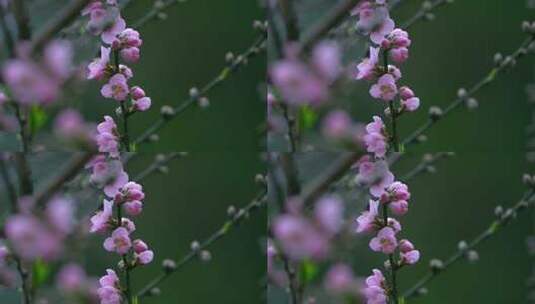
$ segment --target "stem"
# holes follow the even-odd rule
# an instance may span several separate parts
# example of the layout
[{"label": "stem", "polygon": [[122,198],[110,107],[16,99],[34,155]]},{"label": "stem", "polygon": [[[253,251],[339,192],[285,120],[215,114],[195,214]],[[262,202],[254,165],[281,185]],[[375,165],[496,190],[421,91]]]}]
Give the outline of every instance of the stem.
[{"label": "stem", "polygon": [[298,297],[297,284],[298,284],[296,279],[295,270],[291,267],[289,259],[286,257],[281,255],[281,256],[282,261],[283,259],[284,269],[288,277],[289,283],[289,288],[291,299],[291,303],[294,304],[298,304],[299,302]]},{"label": "stem", "polygon": [[[168,1],[164,1],[161,5],[153,5],[152,9],[146,13],[146,14],[136,21],[132,23],[132,27],[136,29],[139,29],[146,25],[149,21],[153,20],[158,18],[159,13],[160,13],[166,9],[170,8],[172,6],[180,3],[180,1],[174,0],[166,0]],[[125,9],[124,5],[121,9]]]},{"label": "stem", "polygon": [[28,283],[29,276],[27,270],[23,268],[22,262],[18,256],[14,257],[16,263],[16,267],[18,272],[21,277],[22,285],[22,296],[23,294],[22,303],[24,304],[28,304],[32,303],[32,301],[30,293],[30,287]]},{"label": "stem", "polygon": [[327,12],[323,18],[315,24],[311,26],[311,29],[305,33],[302,37],[300,45],[298,47],[298,52],[302,52],[309,49],[319,40],[327,33],[333,28],[337,26],[341,22],[342,22],[352,9],[357,5],[360,0],[345,0],[336,5],[334,8]]},{"label": "stem", "polygon": [[[393,298],[393,303],[398,304],[398,300],[397,281],[396,276],[397,266],[394,255],[389,253],[388,257],[390,265],[391,275],[391,292],[390,296],[392,300]],[[385,228],[388,224],[388,208],[387,204],[383,204],[383,219],[385,226]]]},{"label": "stem", "polygon": [[[123,254],[125,255],[122,255],[122,260],[124,264],[125,281],[125,285],[124,294],[127,299],[127,303],[130,304],[132,303],[132,299],[130,289],[131,291],[130,276],[130,266],[128,262],[128,259],[127,254]],[[118,203],[116,208],[117,214],[117,221],[119,226],[121,226],[122,218],[122,212],[121,207]]]},{"label": "stem", "polygon": [[32,40],[30,46],[30,52],[35,52],[41,48],[49,41],[54,37],[54,35],[66,27],[78,17],[80,12],[91,0],[74,0],[64,7],[65,8],[54,17],[44,26],[42,30],[38,32]]},{"label": "stem", "polygon": [[64,170],[57,177],[53,178],[49,184],[40,192],[35,195],[35,202],[37,206],[44,206],[50,197],[51,197],[67,182],[76,176],[80,170],[82,170],[87,162],[91,160],[96,151],[92,151],[88,152],[80,153],[72,157],[72,159]]},{"label": "stem", "polygon": [[298,41],[300,34],[298,24],[298,20],[296,12],[294,6],[293,0],[279,0],[279,3],[284,20],[286,28],[286,41]]},{"label": "stem", "polygon": [[[397,111],[395,107],[394,102],[392,99],[390,102],[389,100],[389,108],[391,120],[391,132],[392,132],[390,140],[392,145],[395,152],[399,152],[398,138],[397,129],[397,122],[396,124],[397,116]],[[385,73],[388,73],[388,50],[384,50],[383,53],[384,69]]]},{"label": "stem", "polygon": [[2,178],[6,187],[10,203],[11,213],[16,213],[18,208],[17,207],[17,200],[16,191],[14,186],[10,179],[8,170],[7,169],[6,164],[3,158],[1,159],[0,160],[0,173],[2,176]]},{"label": "stem", "polygon": [[15,57],[15,53],[14,40],[12,35],[7,25],[5,18],[6,13],[4,8],[1,4],[0,7],[0,24],[4,38],[4,42],[5,42],[8,53],[9,58],[13,58]]},{"label": "stem", "polygon": [[[130,152],[130,142],[128,128],[128,120],[129,114],[127,110],[127,108],[125,104],[125,101],[121,101],[120,104],[121,112],[123,123],[123,133],[121,137],[121,142],[122,140],[126,152]],[[118,50],[114,50],[114,61],[115,71],[116,73],[120,73],[120,67],[119,52]]]},{"label": "stem", "polygon": [[358,152],[344,153],[337,159],[329,167],[324,170],[323,174],[319,176],[304,187],[301,193],[300,197],[305,205],[310,205],[312,201],[321,195],[325,191],[329,188],[330,185],[344,175],[345,172],[350,169],[361,156],[364,155],[364,152],[360,151]]},{"label": "stem", "polygon": [[294,135],[295,119],[291,117],[290,116],[288,106],[282,102],[281,106],[283,110],[283,115],[286,121],[288,130],[288,139],[290,146],[290,151],[288,152],[295,152],[296,150],[297,143],[295,133]]},{"label": "stem", "polygon": [[123,134],[122,138],[124,146],[125,146],[126,152],[130,152],[130,143],[128,127],[128,115],[126,107],[124,101],[121,101],[120,106],[123,119]]},{"label": "stem", "polygon": [[393,147],[395,152],[399,152],[398,136],[397,131],[397,116],[395,107],[393,101],[389,101],[389,106],[391,117],[391,128],[392,130],[391,143]]},{"label": "stem", "polygon": [[28,11],[25,0],[14,0],[13,3],[13,11],[15,19],[17,24],[18,32],[18,40],[28,40],[31,36],[31,32],[29,24],[30,20],[29,18]]}]

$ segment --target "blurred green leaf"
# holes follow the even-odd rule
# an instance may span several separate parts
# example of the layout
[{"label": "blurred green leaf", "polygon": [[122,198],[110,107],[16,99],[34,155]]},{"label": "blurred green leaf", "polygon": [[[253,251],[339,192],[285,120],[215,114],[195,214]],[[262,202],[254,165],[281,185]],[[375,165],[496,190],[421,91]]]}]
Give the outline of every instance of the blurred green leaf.
[{"label": "blurred green leaf", "polygon": [[48,119],[48,117],[46,113],[43,109],[38,106],[32,106],[30,110],[29,117],[29,123],[31,134],[35,134],[41,128],[44,126]]},{"label": "blurred green leaf", "polygon": [[311,261],[306,260],[302,262],[299,275],[301,282],[305,283],[305,284],[309,283],[314,280],[318,273],[318,267],[315,263]]},{"label": "blurred green leaf", "polygon": [[34,288],[37,288],[43,284],[48,278],[50,274],[50,268],[48,264],[47,264],[43,261],[39,259],[39,260],[35,261],[33,265],[32,272],[32,284]]},{"label": "blurred green leaf", "polygon": [[299,119],[299,123],[300,129],[305,130],[310,129],[314,126],[318,119],[318,114],[311,108],[307,106],[304,106],[300,108]]}]

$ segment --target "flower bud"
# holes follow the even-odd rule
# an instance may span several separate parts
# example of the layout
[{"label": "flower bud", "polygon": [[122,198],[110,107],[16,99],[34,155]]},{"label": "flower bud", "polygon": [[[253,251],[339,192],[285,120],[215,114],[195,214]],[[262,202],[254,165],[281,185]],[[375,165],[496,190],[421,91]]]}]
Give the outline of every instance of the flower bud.
[{"label": "flower bud", "polygon": [[170,259],[166,259],[162,261],[162,267],[165,272],[169,273],[175,271],[177,267],[176,262]]},{"label": "flower bud", "polygon": [[144,91],[141,87],[137,86],[135,86],[131,88],[130,93],[133,99],[136,100],[142,98],[146,96]]},{"label": "flower bud", "polygon": [[464,99],[468,97],[468,93],[466,89],[464,88],[459,88],[457,92],[457,96],[462,99]]},{"label": "flower bud", "polygon": [[208,98],[204,96],[198,99],[198,105],[202,108],[207,108],[210,104],[210,102]]},{"label": "flower bud", "polygon": [[495,216],[500,217],[503,215],[504,211],[503,207],[500,205],[499,205],[495,207],[494,212]]},{"label": "flower bud", "polygon": [[428,112],[430,119],[434,120],[435,121],[439,120],[442,117],[443,113],[442,109],[437,106],[433,106],[429,108],[429,112]]},{"label": "flower bud", "polygon": [[204,250],[200,252],[199,256],[201,261],[203,262],[207,262],[211,261],[212,257],[211,253],[207,250]]},{"label": "flower bud", "polygon": [[190,247],[192,251],[196,251],[200,250],[201,246],[199,242],[197,241],[193,241],[190,246]]},{"label": "flower bud", "polygon": [[477,99],[470,97],[472,98],[468,98],[465,102],[465,106],[470,110],[473,110],[477,108],[478,108],[479,104],[477,100]]},{"label": "flower bud", "polygon": [[436,273],[439,272],[444,269],[444,265],[442,261],[438,259],[432,259],[429,264],[429,268],[430,267],[432,272]]},{"label": "flower bud", "polygon": [[193,87],[191,89],[190,87],[189,93],[190,97],[194,99],[197,99],[198,98],[200,93],[198,89],[199,88]]},{"label": "flower bud", "polygon": [[503,60],[503,55],[500,53],[496,53],[493,58],[494,64],[498,66],[501,65],[501,64]]},{"label": "flower bud", "polygon": [[478,252],[474,250],[471,250],[466,253],[466,258],[470,263],[474,263],[478,261],[479,260],[479,256]]},{"label": "flower bud", "polygon": [[458,243],[458,247],[459,251],[466,251],[468,249],[468,245],[466,241],[463,240]]},{"label": "flower bud", "polygon": [[161,295],[161,291],[160,288],[156,287],[154,287],[150,289],[149,294],[151,296],[157,296]]},{"label": "flower bud", "polygon": [[231,217],[233,217],[236,213],[236,208],[232,205],[230,205],[227,209],[227,215]]},{"label": "flower bud", "polygon": [[162,115],[164,119],[169,119],[173,117],[176,113],[174,109],[171,106],[165,105],[163,106],[162,106],[160,110],[160,114]]}]

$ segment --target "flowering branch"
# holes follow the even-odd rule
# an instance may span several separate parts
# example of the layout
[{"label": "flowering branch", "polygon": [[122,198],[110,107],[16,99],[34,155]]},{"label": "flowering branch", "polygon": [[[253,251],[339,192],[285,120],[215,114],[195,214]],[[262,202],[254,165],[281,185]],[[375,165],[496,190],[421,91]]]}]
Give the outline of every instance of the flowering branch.
[{"label": "flowering branch", "polygon": [[172,260],[164,260],[163,267],[163,271],[140,290],[136,296],[139,298],[149,296],[153,290],[157,286],[178,270],[196,257],[204,250],[223,237],[234,227],[244,219],[248,217],[251,212],[260,208],[265,205],[267,199],[266,195],[267,189],[263,184],[263,188],[248,205],[231,215],[231,218],[224,223],[221,227],[204,241],[201,243],[193,242],[191,251],[185,255],[176,262]]},{"label": "flowering branch", "polygon": [[466,252],[478,246],[482,242],[492,236],[503,227],[508,224],[510,220],[514,219],[517,213],[524,210],[535,202],[535,191],[533,188],[526,191],[519,202],[507,210],[502,214],[498,214],[498,218],[489,225],[490,226],[477,236],[470,242],[461,248],[443,262],[436,260],[432,263],[430,272],[425,275],[413,286],[406,291],[403,295],[406,298],[414,297],[421,294],[422,288],[439,275],[455,263],[465,257]]},{"label": "flowering branch", "polygon": [[199,90],[194,89],[190,91],[190,96],[174,108],[167,106],[162,107],[161,114],[162,117],[157,120],[150,126],[139,136],[134,141],[135,145],[148,141],[154,135],[159,132],[159,130],[168,124],[172,119],[192,106],[199,101],[201,97],[209,93],[213,89],[219,85],[231,75],[236,72],[242,67],[246,65],[249,59],[255,56],[265,49],[265,44],[267,37],[267,32],[263,31],[262,35],[256,39],[254,43],[243,53],[233,58],[231,62],[225,67],[220,72],[218,75]]}]

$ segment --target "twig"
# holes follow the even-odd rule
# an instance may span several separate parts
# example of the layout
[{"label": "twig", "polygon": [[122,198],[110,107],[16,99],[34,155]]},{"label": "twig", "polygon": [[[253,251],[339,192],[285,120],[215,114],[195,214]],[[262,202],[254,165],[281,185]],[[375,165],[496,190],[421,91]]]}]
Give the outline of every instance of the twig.
[{"label": "twig", "polygon": [[46,24],[40,32],[38,32],[32,40],[30,46],[30,51],[34,52],[39,50],[59,32],[64,28],[68,26],[78,17],[81,10],[88,4],[90,0],[73,0],[61,11],[59,12],[57,16],[53,17],[51,21]]},{"label": "twig", "polygon": [[431,4],[423,4],[419,10],[408,20],[404,23],[403,22],[402,28],[408,28],[420,20],[425,19],[426,15],[430,13],[437,8],[443,5],[447,4],[451,2],[450,0],[436,0],[433,2],[427,2]]},{"label": "twig", "polygon": [[497,76],[516,60],[520,58],[524,55],[525,48],[534,40],[535,36],[531,35],[523,41],[519,48],[508,58],[510,58],[508,63],[502,63],[498,66],[494,68],[478,82],[473,87],[468,90],[466,95],[455,99],[445,108],[440,117],[429,118],[427,122],[423,124],[407,137],[403,142],[404,146],[418,142],[417,141],[419,136],[422,135],[438,122],[445,118],[454,110],[464,103],[464,101],[489,84],[496,79]]},{"label": "twig", "polygon": [[308,205],[322,193],[327,190],[330,185],[341,177],[365,152],[348,152],[342,154],[339,158],[334,161],[332,165],[325,169],[322,175],[319,176],[314,180],[304,187],[300,196],[305,205]]},{"label": "twig", "polygon": [[18,207],[17,206],[17,196],[15,188],[9,176],[9,173],[4,159],[3,156],[0,156],[0,173],[4,182],[10,202],[11,208],[11,213],[13,213],[17,212]]},{"label": "twig", "polygon": [[459,250],[452,255],[445,261],[440,269],[433,269],[425,275],[413,286],[406,291],[403,295],[406,299],[418,295],[420,290],[431,281],[455,263],[463,258],[467,251],[476,247],[483,241],[491,237],[501,228],[509,223],[516,216],[517,212],[527,209],[535,200],[535,191],[532,189],[528,189],[524,194],[519,202],[510,209],[506,210],[504,214],[490,224],[488,228],[486,229],[472,240],[465,249]]},{"label": "twig", "polygon": [[8,53],[9,58],[14,58],[16,54],[15,53],[14,40],[12,35],[7,25],[5,18],[6,14],[5,9],[1,4],[0,7],[0,24],[4,38],[4,42],[5,42]]},{"label": "twig", "polygon": [[292,302],[290,303],[294,304],[298,304],[300,303],[298,299],[298,291],[297,280],[295,272],[295,269],[293,269],[288,258],[281,253],[280,256],[284,266],[284,270],[288,277],[289,285],[289,289]]},{"label": "twig", "polygon": [[[210,91],[219,85],[231,75],[237,71],[246,64],[248,60],[256,55],[261,51],[265,49],[266,38],[267,34],[263,33],[244,53],[236,57],[236,59],[229,65],[222,69],[222,71],[199,91],[199,96],[205,95]],[[165,126],[173,119],[193,105],[198,100],[198,96],[190,96],[172,110],[175,112],[170,116],[162,116],[146,129],[147,130],[133,141],[137,145],[146,141],[150,138],[151,135],[156,134],[159,130]]]},{"label": "twig", "polygon": [[49,199],[67,182],[76,176],[80,170],[82,170],[87,162],[95,155],[96,151],[88,151],[90,152],[77,153],[72,159],[62,173],[56,177],[41,191],[35,195],[35,201],[37,206],[44,206]]},{"label": "twig", "polygon": [[156,1],[151,9],[143,16],[139,19],[137,21],[133,22],[133,28],[139,29],[143,27],[149,22],[158,18],[158,15],[164,11],[165,10],[175,5],[186,1],[184,0],[165,0],[167,1],[162,1],[160,2]]},{"label": "twig", "polygon": [[28,9],[25,0],[13,0],[13,13],[16,21],[18,32],[18,40],[26,40],[30,39],[31,35],[30,24],[29,26],[30,21],[28,13]]},{"label": "twig", "polygon": [[248,205],[238,211],[232,218],[228,220],[214,233],[201,243],[199,247],[194,250],[193,249],[177,261],[175,269],[168,269],[163,271],[146,285],[137,293],[137,297],[140,298],[150,295],[150,291],[161,283],[174,273],[196,257],[200,251],[210,246],[225,235],[235,226],[250,214],[250,212],[262,207],[266,202],[267,198],[266,196],[267,190],[264,186],[263,188]]},{"label": "twig", "polygon": [[298,22],[297,14],[295,10],[294,1],[292,0],[279,0],[279,4],[284,21],[286,28],[286,41],[296,41],[299,39],[300,33],[299,29]]},{"label": "twig", "polygon": [[300,43],[298,50],[301,52],[308,50],[312,46],[328,32],[342,21],[347,16],[349,12],[360,0],[344,0],[339,3],[332,9],[316,24],[312,28],[312,29],[304,34]]},{"label": "twig", "polygon": [[400,180],[405,181],[411,180],[418,175],[422,173],[426,172],[431,168],[433,164],[445,158],[453,156],[455,154],[452,152],[439,152],[434,154],[425,154],[420,162],[412,169],[400,178]]},{"label": "twig", "polygon": [[[391,278],[390,283],[390,298],[394,300],[392,301],[394,304],[398,304],[397,278],[396,276],[397,268],[397,263],[396,261],[393,253],[389,253],[391,254],[388,254],[388,260],[390,264],[390,274]],[[382,209],[383,221],[385,226],[388,226],[388,206],[387,204],[383,204]]]},{"label": "twig", "polygon": [[185,152],[174,152],[166,155],[156,156],[155,160],[145,169],[135,176],[133,180],[137,182],[139,182],[143,180],[154,172],[158,170],[163,166],[172,160],[186,156],[188,154]]}]

